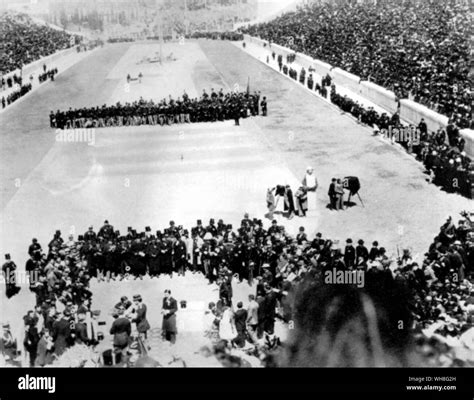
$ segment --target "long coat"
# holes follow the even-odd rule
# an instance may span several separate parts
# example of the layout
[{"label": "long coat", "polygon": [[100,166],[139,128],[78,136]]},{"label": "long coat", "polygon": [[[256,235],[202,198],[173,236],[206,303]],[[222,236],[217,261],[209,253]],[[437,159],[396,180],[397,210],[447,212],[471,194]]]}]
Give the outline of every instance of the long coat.
[{"label": "long coat", "polygon": [[52,364],[53,360],[53,347],[52,343],[49,343],[43,336],[38,343],[37,350],[37,356],[35,361],[35,365],[43,367],[43,366]]},{"label": "long coat", "polygon": [[55,354],[59,356],[64,353],[64,352],[68,346],[68,342],[71,336],[70,321],[63,318],[53,323],[53,330],[54,350]]},{"label": "long coat", "polygon": [[150,325],[148,321],[146,316],[147,310],[147,308],[145,304],[141,304],[136,310],[136,318],[132,321],[136,323],[137,331],[140,333],[145,333],[150,329]]},{"label": "long coat", "polygon": [[163,310],[169,311],[169,314],[163,315],[163,319],[162,330],[165,332],[173,333],[177,333],[176,317],[176,313],[178,309],[177,302],[174,298],[170,297],[169,299],[165,298],[163,300]]}]

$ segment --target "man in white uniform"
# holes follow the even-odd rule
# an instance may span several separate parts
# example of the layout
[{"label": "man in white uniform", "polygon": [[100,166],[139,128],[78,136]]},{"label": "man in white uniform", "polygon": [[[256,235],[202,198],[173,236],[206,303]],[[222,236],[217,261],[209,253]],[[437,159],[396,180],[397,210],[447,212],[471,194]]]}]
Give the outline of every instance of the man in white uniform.
[{"label": "man in white uniform", "polygon": [[308,195],[308,210],[316,209],[317,201],[316,191],[318,187],[318,182],[316,177],[314,173],[314,169],[312,167],[308,167],[306,173],[305,177],[303,178],[302,185],[306,188]]}]

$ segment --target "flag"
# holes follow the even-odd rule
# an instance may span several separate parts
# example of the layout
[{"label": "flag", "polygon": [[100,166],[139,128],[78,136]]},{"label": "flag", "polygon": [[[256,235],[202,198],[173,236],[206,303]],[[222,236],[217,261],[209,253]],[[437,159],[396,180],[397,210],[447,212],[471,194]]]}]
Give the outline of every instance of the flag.
[{"label": "flag", "polygon": [[250,94],[250,77],[248,77],[247,92],[247,94]]}]

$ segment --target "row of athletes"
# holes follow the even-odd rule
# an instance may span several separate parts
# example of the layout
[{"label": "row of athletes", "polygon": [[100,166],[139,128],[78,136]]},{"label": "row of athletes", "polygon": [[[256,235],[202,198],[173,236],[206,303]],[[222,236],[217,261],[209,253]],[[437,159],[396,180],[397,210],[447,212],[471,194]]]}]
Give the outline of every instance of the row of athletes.
[{"label": "row of athletes", "polygon": [[[262,220],[250,220],[246,214],[239,229],[233,230],[232,225],[226,224],[221,220],[216,224],[214,219],[209,220],[209,226],[204,226],[201,220],[197,220],[197,226],[191,229],[191,233],[171,221],[168,228],[163,231],[152,232],[150,227],[139,233],[129,227],[127,234],[123,236],[106,221],[97,234],[92,227],[83,235],[79,235],[77,241],[70,237],[71,246],[80,251],[80,258],[86,262],[88,275],[102,279],[123,279],[127,277],[140,278],[147,274],[151,276],[158,276],[162,274],[172,274],[184,275],[186,269],[196,272],[200,271],[212,282],[216,281],[220,264],[225,260],[231,271],[239,276],[240,281],[245,279],[251,281],[260,273],[265,257],[258,245],[268,236],[280,233],[280,227],[274,225],[267,231],[263,229]],[[43,252],[40,244],[35,238],[28,251],[30,256],[25,269],[30,273],[41,267]],[[48,245],[50,254],[56,254],[58,250],[67,245],[62,238],[59,230]],[[251,259],[254,265],[253,271],[249,270]]]},{"label": "row of athletes", "polygon": [[213,122],[234,119],[237,126],[240,118],[245,118],[250,116],[267,115],[267,102],[265,97],[261,100],[261,92],[230,92],[224,94],[223,89],[218,93],[213,90],[210,96],[205,90],[200,98],[191,99],[186,93],[175,100],[171,96],[158,102],[151,100],[147,101],[142,98],[137,102],[123,104],[119,102],[115,105],[89,108],[71,109],[65,111],[49,112],[50,127],[57,129],[68,129],[115,126],[146,125],[157,125],[205,122]]}]

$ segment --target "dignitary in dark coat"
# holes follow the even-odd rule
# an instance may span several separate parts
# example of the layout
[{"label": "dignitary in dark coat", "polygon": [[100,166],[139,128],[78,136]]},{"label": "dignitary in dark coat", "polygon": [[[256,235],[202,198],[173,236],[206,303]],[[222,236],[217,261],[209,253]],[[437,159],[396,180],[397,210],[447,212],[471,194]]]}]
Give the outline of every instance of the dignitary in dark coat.
[{"label": "dignitary in dark coat", "polygon": [[368,263],[367,262],[369,259],[369,252],[367,248],[365,247],[364,242],[361,238],[358,242],[358,246],[356,248],[356,258],[357,260],[362,259],[364,263]]},{"label": "dignitary in dark coat", "polygon": [[163,319],[162,330],[163,338],[173,344],[176,342],[177,329],[176,318],[176,313],[178,310],[177,302],[171,295],[171,290],[165,290],[165,296],[163,300],[163,304],[162,309]]},{"label": "dignitary in dark coat", "polygon": [[150,277],[158,277],[160,273],[160,261],[159,257],[160,253],[161,243],[160,241],[153,240],[148,243],[147,247],[148,263],[149,273]]},{"label": "dignitary in dark coat", "polygon": [[117,319],[114,321],[110,330],[110,334],[114,335],[113,345],[116,350],[123,350],[129,345],[130,341],[131,332],[132,328],[130,320],[124,316],[125,309],[121,306],[117,311]]},{"label": "dignitary in dark coat", "polygon": [[52,335],[54,343],[54,352],[58,357],[62,355],[67,349],[71,339],[71,327],[70,312],[67,308],[66,310],[64,310],[62,318],[54,322],[52,328],[53,330]]},{"label": "dignitary in dark coat", "polygon": [[147,333],[150,328],[150,325],[147,319],[147,308],[142,299],[141,295],[135,295],[133,298],[134,306],[133,311],[134,317],[132,321],[136,324],[136,327],[139,334],[145,339],[147,338]]},{"label": "dignitary in dark coat", "polygon": [[37,355],[38,343],[40,341],[40,337],[37,326],[38,319],[31,310],[24,318],[25,326],[25,331],[24,348],[29,354],[30,367],[34,367]]},{"label": "dignitary in dark coat", "polygon": [[235,345],[241,348],[245,346],[246,334],[247,329],[246,329],[248,314],[247,310],[243,309],[243,303],[239,302],[237,305],[237,310],[234,315],[234,321],[237,333],[237,337],[232,341]]},{"label": "dignitary in dark coat", "polygon": [[285,191],[285,204],[284,208],[287,213],[289,219],[293,218],[296,212],[294,201],[293,193],[290,186],[286,184]]},{"label": "dignitary in dark coat", "polygon": [[263,97],[263,100],[262,100],[260,105],[262,110],[262,116],[267,116],[267,111],[268,113],[267,106],[267,101],[266,97]]},{"label": "dignitary in dark coat", "polygon": [[176,239],[177,239],[173,246],[173,254],[174,268],[176,272],[180,275],[185,276],[185,270],[187,259],[187,254],[186,243],[182,239],[178,233]]},{"label": "dignitary in dark coat", "polygon": [[81,344],[88,345],[89,343],[86,321],[86,314],[84,313],[78,313],[77,317],[78,321],[75,325],[75,340],[76,344]]},{"label": "dignitary in dark coat", "polygon": [[6,295],[8,299],[16,295],[21,289],[16,283],[16,271],[17,267],[15,263],[11,259],[10,254],[5,254],[5,262],[2,266],[2,271],[4,279],[6,286]]},{"label": "dignitary in dark coat", "polygon": [[330,201],[330,209],[335,210],[336,210],[337,197],[336,192],[336,186],[337,180],[334,178],[333,178],[329,187],[328,194]]},{"label": "dignitary in dark coat", "polygon": [[346,242],[346,246],[344,252],[344,263],[347,269],[351,269],[355,267],[356,261],[356,249],[354,248],[352,239],[348,238]]}]

